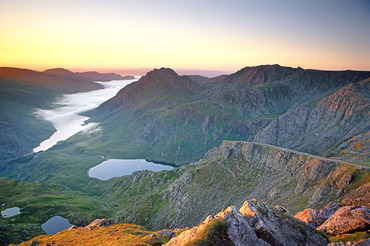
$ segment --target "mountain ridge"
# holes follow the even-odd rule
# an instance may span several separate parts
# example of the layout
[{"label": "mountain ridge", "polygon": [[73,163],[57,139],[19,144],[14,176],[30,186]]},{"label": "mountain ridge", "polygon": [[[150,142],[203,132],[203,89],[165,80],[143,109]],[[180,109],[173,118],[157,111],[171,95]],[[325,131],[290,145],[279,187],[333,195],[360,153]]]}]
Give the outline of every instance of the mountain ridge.
[{"label": "mountain ridge", "polygon": [[[218,145],[224,140],[233,140],[260,141],[277,145],[284,140],[261,140],[262,136],[271,137],[262,133],[273,125],[279,117],[284,118],[294,117],[293,111],[302,111],[302,116],[293,119],[304,121],[303,112],[311,112],[318,101],[323,100],[344,87],[364,81],[360,94],[364,92],[370,76],[370,72],[354,71],[328,71],[296,69],[277,65],[247,67],[231,75],[218,77],[211,79],[187,76],[178,76],[173,70],[159,69],[153,70],[136,82],[129,85],[118,92],[116,96],[104,103],[94,111],[90,112],[91,120],[101,122],[108,135],[112,135],[112,139],[122,136],[121,141],[117,141],[114,146],[102,143],[98,138],[94,141],[110,152],[117,152],[117,157],[127,149],[133,149],[146,158],[171,162],[184,163],[198,159],[210,148]],[[334,140],[328,141],[320,151],[314,147],[303,148],[296,133],[296,139],[292,139],[293,143],[288,147],[319,155],[330,156],[337,155],[341,150],[328,147]],[[359,123],[365,125],[362,129],[366,129],[366,116],[359,117],[363,113],[357,110],[349,122],[346,115],[339,123],[346,129]],[[341,134],[340,140],[335,136],[336,148],[348,140],[348,136]],[[321,132],[329,131],[332,126],[322,122]],[[319,146],[316,140],[311,139],[307,146]],[[321,110],[322,117],[329,118],[329,111]],[[310,135],[301,130],[302,138],[309,139]],[[366,101],[368,97],[362,97],[358,100]],[[280,70],[286,71],[282,75],[278,75]],[[350,94],[344,96],[349,101]],[[117,125],[113,130],[109,125]],[[155,146],[167,146],[160,149]],[[262,83],[254,83],[260,79]],[[352,147],[344,146],[345,150]],[[315,120],[320,124],[321,120]]]}]

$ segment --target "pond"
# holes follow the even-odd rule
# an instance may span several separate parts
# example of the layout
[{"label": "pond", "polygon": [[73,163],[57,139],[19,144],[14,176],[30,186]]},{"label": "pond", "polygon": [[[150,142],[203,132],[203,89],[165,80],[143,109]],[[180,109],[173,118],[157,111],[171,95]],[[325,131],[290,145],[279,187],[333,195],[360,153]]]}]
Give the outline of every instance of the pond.
[{"label": "pond", "polygon": [[145,170],[155,171],[170,170],[174,168],[174,167],[167,165],[160,164],[152,162],[142,159],[109,159],[105,161],[92,168],[88,172],[88,176],[91,178],[96,178],[100,180],[108,180],[114,177],[120,177],[125,175],[129,175],[136,171]]},{"label": "pond", "polygon": [[73,225],[71,224],[70,224],[68,220],[60,216],[54,216],[47,221],[41,225],[41,227],[48,235],[52,235],[69,228]]},{"label": "pond", "polygon": [[2,211],[1,210],[1,215],[5,218],[7,218],[20,214],[20,208],[18,207],[12,207],[14,208],[9,208]]}]

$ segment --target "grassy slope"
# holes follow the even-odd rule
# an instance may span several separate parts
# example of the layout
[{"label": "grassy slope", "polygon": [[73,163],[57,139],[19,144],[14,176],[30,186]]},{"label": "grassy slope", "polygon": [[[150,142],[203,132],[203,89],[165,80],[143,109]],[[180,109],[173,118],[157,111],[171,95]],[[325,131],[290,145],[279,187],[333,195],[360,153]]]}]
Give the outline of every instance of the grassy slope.
[{"label": "grassy slope", "polygon": [[44,233],[39,225],[45,222],[50,218],[56,215],[62,216],[68,219],[71,223],[79,225],[85,225],[89,223],[97,217],[101,218],[109,215],[109,210],[99,197],[87,196],[81,192],[73,191],[61,186],[46,184],[42,182],[35,184],[24,182],[20,182],[14,179],[0,178],[0,204],[6,204],[1,210],[15,206],[20,208],[21,214],[13,217],[7,218],[0,217],[0,226],[5,234],[12,238],[12,241],[19,242],[19,240],[25,240]]},{"label": "grassy slope", "polygon": [[[113,226],[95,228],[91,230],[83,228],[72,229],[63,231],[55,235],[47,236],[39,236],[27,242],[19,244],[19,246],[24,246],[28,245],[33,241],[37,242],[37,245],[43,246],[52,244],[69,245],[79,245],[83,246],[102,245],[110,245],[114,246],[127,245],[136,245],[140,246],[159,245],[168,241],[167,237],[163,236],[157,232],[150,231],[141,226],[126,224],[111,225]],[[156,237],[150,237],[153,233]]]}]

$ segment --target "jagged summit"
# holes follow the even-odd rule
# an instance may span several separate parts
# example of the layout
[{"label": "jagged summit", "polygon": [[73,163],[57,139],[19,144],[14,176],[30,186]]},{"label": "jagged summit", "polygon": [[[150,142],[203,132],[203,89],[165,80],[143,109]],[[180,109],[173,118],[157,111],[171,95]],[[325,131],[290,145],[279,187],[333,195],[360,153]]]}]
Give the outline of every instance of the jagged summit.
[{"label": "jagged summit", "polygon": [[170,68],[169,68],[161,67],[163,68],[155,69],[153,70],[148,72],[145,76],[146,77],[149,79],[155,79],[170,80],[175,79],[179,76],[175,71]]},{"label": "jagged summit", "polygon": [[137,81],[127,86],[118,92],[116,96],[112,98],[105,103],[101,105],[100,109],[112,109],[120,107],[126,108],[132,106],[144,108],[164,107],[172,108],[184,103],[194,100],[193,98],[198,98],[197,96],[201,89],[201,85],[198,83],[192,80],[187,76],[180,76],[173,70],[169,68],[161,68],[159,69],[155,69],[149,72]]}]

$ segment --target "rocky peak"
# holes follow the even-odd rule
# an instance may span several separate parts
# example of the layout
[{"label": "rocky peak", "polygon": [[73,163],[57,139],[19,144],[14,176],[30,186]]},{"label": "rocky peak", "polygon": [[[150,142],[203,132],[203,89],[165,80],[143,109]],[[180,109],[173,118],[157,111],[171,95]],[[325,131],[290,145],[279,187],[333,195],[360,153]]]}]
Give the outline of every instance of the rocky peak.
[{"label": "rocky peak", "polygon": [[[158,69],[155,69],[149,72],[137,81],[127,86],[119,91],[116,96],[112,98],[100,106],[100,108],[106,108],[110,109],[112,108],[136,106],[140,104],[140,107],[146,108],[165,107],[172,108],[184,103],[186,103],[193,100],[201,90],[201,85],[198,83],[192,80],[187,76],[180,76],[173,70],[169,68],[162,68]],[[148,100],[148,104],[144,102]],[[154,97],[157,100],[153,100]]]},{"label": "rocky peak", "polygon": [[159,81],[168,81],[177,80],[177,79],[179,76],[175,71],[169,68],[165,68],[163,67],[159,69],[155,69],[147,73],[144,77],[149,80],[158,82]]},{"label": "rocky peak", "polygon": [[[193,244],[200,240],[215,239],[211,237],[199,237],[206,234],[209,230],[209,226],[219,219],[218,223],[227,222],[227,237],[222,239],[225,245],[255,245],[259,246],[276,245],[327,245],[327,240],[315,231],[315,229],[296,219],[285,209],[279,206],[274,207],[254,200],[246,201],[239,211],[233,206],[227,208],[214,216],[208,216],[202,223],[182,233],[177,237],[171,239],[166,245],[171,246],[180,245],[184,245],[188,243]],[[216,237],[217,241],[221,239]],[[220,233],[217,235],[224,235]]]}]

